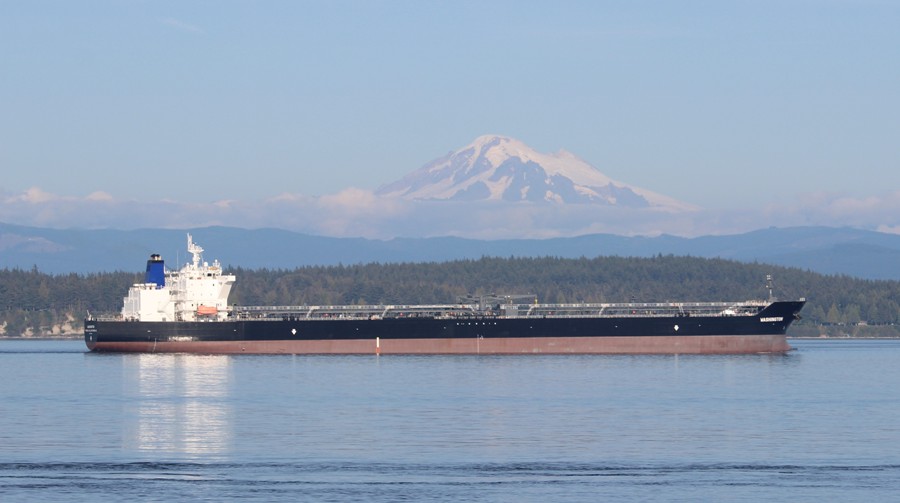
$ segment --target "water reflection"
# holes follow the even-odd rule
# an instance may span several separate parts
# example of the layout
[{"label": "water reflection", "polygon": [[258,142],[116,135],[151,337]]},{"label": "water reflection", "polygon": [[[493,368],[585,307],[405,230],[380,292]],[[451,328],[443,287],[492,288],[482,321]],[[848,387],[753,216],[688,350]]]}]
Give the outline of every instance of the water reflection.
[{"label": "water reflection", "polygon": [[230,385],[230,361],[227,356],[139,354],[123,358],[125,395],[133,398],[126,403],[126,416],[132,419],[124,428],[124,448],[131,450],[177,455],[204,456],[226,452],[231,441],[231,427],[228,420],[230,414],[228,396]]}]

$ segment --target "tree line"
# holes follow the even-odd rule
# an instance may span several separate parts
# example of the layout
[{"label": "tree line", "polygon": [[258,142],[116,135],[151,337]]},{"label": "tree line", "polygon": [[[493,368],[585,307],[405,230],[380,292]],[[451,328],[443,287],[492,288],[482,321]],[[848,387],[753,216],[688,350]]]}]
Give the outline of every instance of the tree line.
[{"label": "tree line", "polygon": [[[381,263],[329,266],[309,266],[292,269],[262,269],[226,268],[227,272],[238,276],[229,303],[243,305],[299,305],[452,303],[464,294],[532,294],[545,303],[600,302],[736,301],[767,298],[766,275],[773,275],[775,296],[786,299],[807,298],[808,302],[802,313],[803,319],[792,327],[791,335],[859,333],[893,336],[900,335],[900,282],[866,280],[844,276],[824,275],[800,269],[719,259],[659,255],[652,258],[606,257],[569,259],[551,257],[529,258],[484,258],[433,263]],[[0,330],[5,335],[52,335],[68,322],[70,330],[78,330],[86,313],[111,313],[119,311],[129,285],[142,281],[143,274],[124,272],[52,275],[33,270],[0,269]]]}]

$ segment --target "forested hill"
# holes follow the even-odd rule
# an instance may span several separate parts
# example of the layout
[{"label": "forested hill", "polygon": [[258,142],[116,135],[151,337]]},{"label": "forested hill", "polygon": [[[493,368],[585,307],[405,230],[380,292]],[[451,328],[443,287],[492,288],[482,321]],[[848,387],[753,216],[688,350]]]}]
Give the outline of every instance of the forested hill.
[{"label": "forested hill", "polygon": [[[538,258],[489,258],[432,263],[375,264],[344,266],[313,266],[287,270],[255,269],[230,269],[238,278],[230,302],[245,305],[368,304],[451,303],[463,294],[535,294],[541,302],[645,302],[765,299],[765,275],[773,275],[776,296],[783,299],[808,298],[802,320],[791,331],[838,333],[861,324],[882,327],[881,334],[900,322],[900,282],[864,280],[841,276],[827,276],[802,270],[762,264],[688,257],[659,256],[652,258],[601,257],[588,259]],[[123,272],[80,275],[48,275],[36,270],[0,270],[0,323],[6,336],[81,332],[80,321],[86,312],[117,312],[128,287],[143,275]]]}]

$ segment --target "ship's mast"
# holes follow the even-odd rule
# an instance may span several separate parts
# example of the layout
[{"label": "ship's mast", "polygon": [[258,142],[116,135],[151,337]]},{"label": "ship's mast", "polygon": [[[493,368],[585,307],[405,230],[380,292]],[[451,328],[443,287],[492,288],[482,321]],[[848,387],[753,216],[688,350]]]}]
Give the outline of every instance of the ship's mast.
[{"label": "ship's mast", "polygon": [[202,247],[193,243],[191,234],[189,232],[187,235],[187,247],[188,251],[192,254],[192,261],[194,269],[198,269],[201,259],[201,255],[204,250]]}]

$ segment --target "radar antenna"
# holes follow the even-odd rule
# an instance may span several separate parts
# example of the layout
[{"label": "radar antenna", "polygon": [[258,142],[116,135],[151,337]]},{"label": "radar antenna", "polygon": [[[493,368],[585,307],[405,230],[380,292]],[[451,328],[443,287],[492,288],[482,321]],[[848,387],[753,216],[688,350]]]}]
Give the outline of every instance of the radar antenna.
[{"label": "radar antenna", "polygon": [[188,252],[192,254],[192,258],[193,266],[195,269],[199,267],[199,264],[201,259],[201,255],[204,250],[202,247],[193,243],[191,234],[189,232],[187,235],[187,246]]}]

